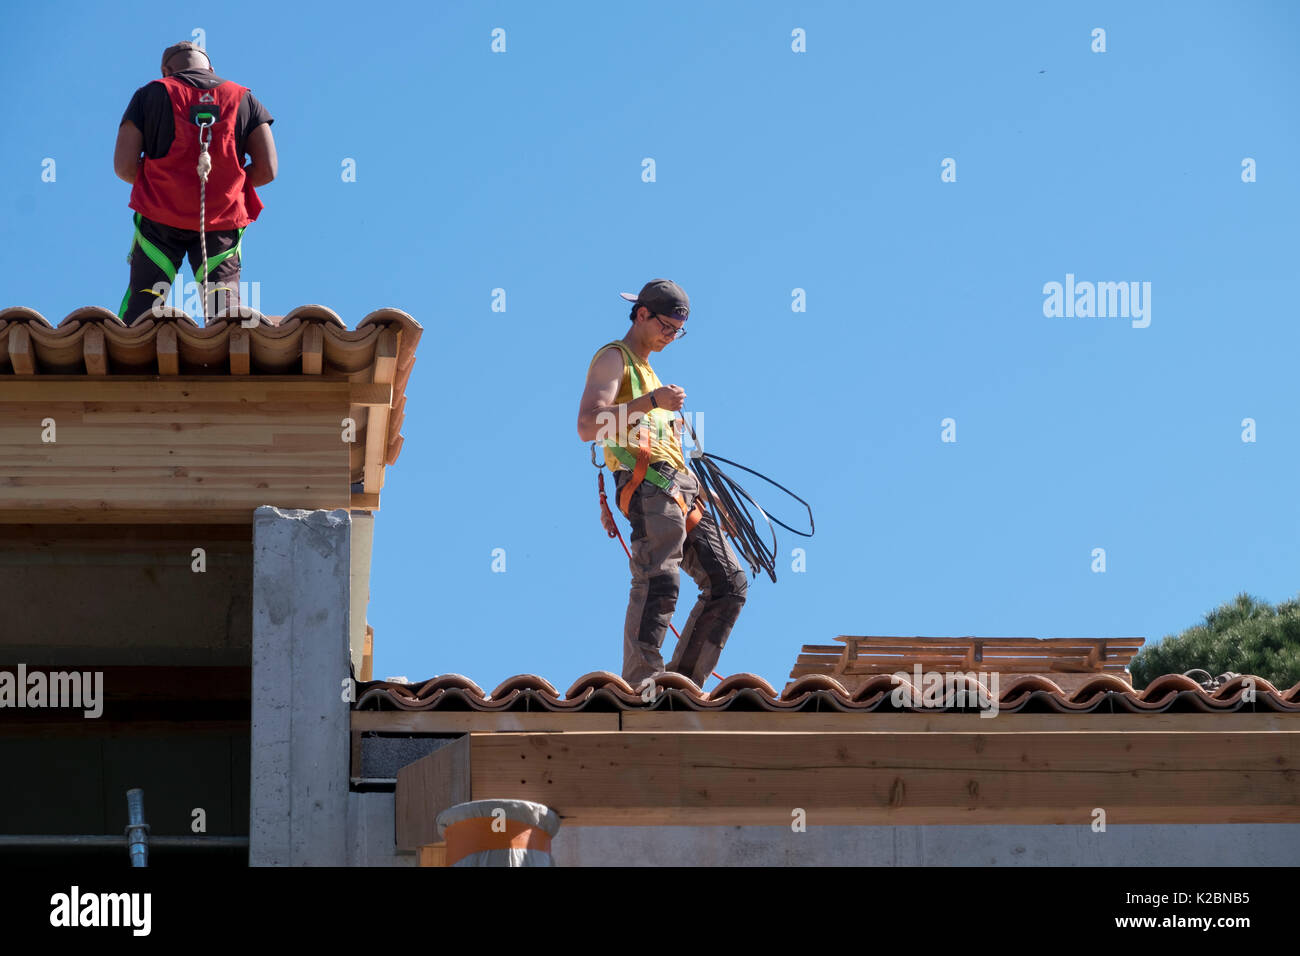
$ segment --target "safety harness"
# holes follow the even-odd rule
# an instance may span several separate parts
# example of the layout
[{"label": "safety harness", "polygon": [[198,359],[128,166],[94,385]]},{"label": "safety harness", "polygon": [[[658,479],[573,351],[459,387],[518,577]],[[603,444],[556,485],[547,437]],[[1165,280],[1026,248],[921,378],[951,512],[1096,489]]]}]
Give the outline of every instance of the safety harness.
[{"label": "safety harness", "polygon": [[[687,534],[693,529],[703,515],[703,509],[697,496],[689,509],[682,494],[672,492],[672,481],[657,470],[649,468],[650,458],[650,432],[647,426],[651,416],[645,415],[638,423],[638,449],[635,456],[626,448],[613,439],[605,439],[603,444],[623,465],[632,471],[631,477],[623,487],[618,498],[619,509],[630,521],[629,508],[633,494],[642,481],[649,481],[662,489],[675,500],[685,515]],[[633,401],[642,397],[647,391],[634,362],[626,361],[627,356],[624,350],[625,363],[630,371],[630,381]],[[603,472],[597,477],[603,501],[604,495]],[[596,463],[595,452],[597,443],[592,443],[592,463]],[[624,348],[620,343],[619,347],[622,352]]]},{"label": "safety harness", "polygon": [[[137,211],[133,217],[134,233],[127,256],[128,264],[137,246],[165,275],[169,284],[174,282],[177,270],[165,254],[141,233],[140,224],[143,218]],[[209,259],[207,259],[205,237],[202,243],[202,251],[204,255],[204,263],[196,277],[197,281],[204,282],[208,274],[228,258],[241,253],[242,237],[245,227],[239,227],[236,244],[231,248]],[[118,318],[125,321],[125,314],[132,292],[129,285],[119,308]]]}]

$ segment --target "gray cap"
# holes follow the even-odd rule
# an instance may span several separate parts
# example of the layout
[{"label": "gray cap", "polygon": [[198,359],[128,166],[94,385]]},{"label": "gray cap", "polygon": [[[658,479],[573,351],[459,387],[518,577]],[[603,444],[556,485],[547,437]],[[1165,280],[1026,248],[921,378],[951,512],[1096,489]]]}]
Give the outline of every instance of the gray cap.
[{"label": "gray cap", "polygon": [[211,69],[211,60],[206,50],[191,41],[182,41],[169,47],[163,52],[161,64],[161,68],[165,69],[168,61],[172,56],[184,51],[193,51],[202,54],[207,60],[209,69]]},{"label": "gray cap", "polygon": [[675,282],[665,279],[656,279],[647,283],[638,294],[619,293],[625,300],[646,306],[653,313],[684,320],[689,317],[690,303],[686,293]]}]

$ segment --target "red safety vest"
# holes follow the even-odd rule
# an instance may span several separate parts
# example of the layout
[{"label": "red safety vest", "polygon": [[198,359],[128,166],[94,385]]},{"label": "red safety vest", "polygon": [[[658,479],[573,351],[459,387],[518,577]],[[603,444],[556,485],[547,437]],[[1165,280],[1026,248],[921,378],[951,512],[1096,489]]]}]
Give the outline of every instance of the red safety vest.
[{"label": "red safety vest", "polygon": [[196,169],[200,153],[199,132],[194,116],[207,112],[216,116],[208,149],[213,163],[206,187],[206,229],[225,230],[243,227],[255,220],[264,206],[244,174],[241,157],[237,155],[235,133],[239,104],[247,89],[228,80],[209,90],[198,89],[172,76],[156,80],[167,87],[173,111],[174,138],[167,154],[159,159],[144,158],[131,192],[130,207],[152,221],[177,228],[195,230],[199,229],[200,183]]}]

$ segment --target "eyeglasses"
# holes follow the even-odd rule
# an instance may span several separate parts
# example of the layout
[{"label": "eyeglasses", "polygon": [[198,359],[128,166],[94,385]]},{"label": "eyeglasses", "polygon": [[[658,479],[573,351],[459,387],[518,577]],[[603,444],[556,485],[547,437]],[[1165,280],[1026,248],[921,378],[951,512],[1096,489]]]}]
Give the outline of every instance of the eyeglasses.
[{"label": "eyeglasses", "polygon": [[659,315],[655,314],[654,317],[665,330],[665,332],[673,334],[675,340],[683,337],[687,334],[685,327],[679,327],[673,326],[663,320]]}]

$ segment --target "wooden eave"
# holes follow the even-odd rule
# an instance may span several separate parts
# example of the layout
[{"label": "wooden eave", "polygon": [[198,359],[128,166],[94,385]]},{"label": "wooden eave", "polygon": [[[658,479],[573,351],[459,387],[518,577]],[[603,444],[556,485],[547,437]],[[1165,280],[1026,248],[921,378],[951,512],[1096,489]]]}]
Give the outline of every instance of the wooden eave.
[{"label": "wooden eave", "polygon": [[54,328],[32,309],[0,310],[0,455],[6,463],[0,479],[0,522],[251,522],[255,507],[378,509],[386,466],[395,463],[401,448],[406,389],[422,329],[408,314],[390,308],[372,312],[350,331],[336,314],[320,306],[303,306],[282,317],[260,317],[252,328],[228,321],[201,327],[179,312],[124,327],[106,309],[78,309]]}]

